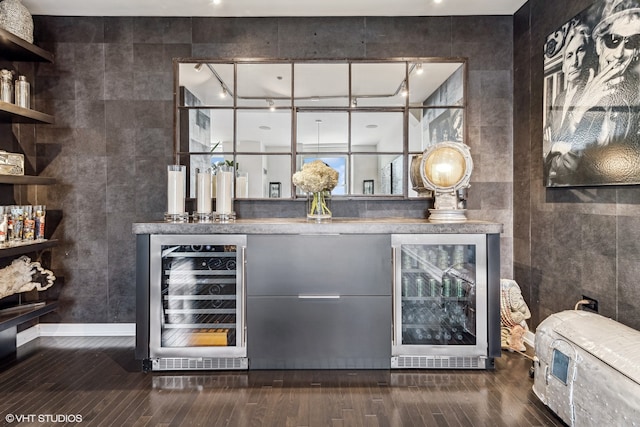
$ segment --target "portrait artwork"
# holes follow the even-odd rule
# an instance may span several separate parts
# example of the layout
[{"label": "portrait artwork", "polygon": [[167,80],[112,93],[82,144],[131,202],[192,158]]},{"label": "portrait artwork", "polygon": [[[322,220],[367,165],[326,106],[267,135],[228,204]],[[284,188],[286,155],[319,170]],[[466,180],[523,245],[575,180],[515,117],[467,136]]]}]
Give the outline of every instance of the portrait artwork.
[{"label": "portrait artwork", "polygon": [[546,187],[586,186],[640,184],[640,0],[602,0],[580,13],[547,36],[544,48],[543,141],[544,179]]}]

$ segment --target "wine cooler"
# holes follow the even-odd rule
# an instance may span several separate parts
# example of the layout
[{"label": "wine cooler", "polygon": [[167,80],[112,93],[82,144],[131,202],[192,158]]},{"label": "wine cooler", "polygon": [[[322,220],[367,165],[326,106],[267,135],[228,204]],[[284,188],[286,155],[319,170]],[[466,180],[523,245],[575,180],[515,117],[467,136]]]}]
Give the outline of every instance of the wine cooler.
[{"label": "wine cooler", "polygon": [[245,318],[245,291],[244,256],[246,245],[246,236],[227,235],[155,235],[150,238],[149,341],[149,359],[147,366],[150,370],[247,369]]},{"label": "wine cooler", "polygon": [[[497,281],[497,271],[488,274],[487,255],[487,236],[479,234],[446,234],[442,235],[394,235],[392,239],[394,266],[394,289],[393,296],[394,316],[391,368],[404,368],[485,369],[491,367],[493,362],[489,348],[489,326],[495,327],[489,324],[489,303],[500,304],[488,295],[488,280]],[[495,314],[495,306],[490,312]]]}]

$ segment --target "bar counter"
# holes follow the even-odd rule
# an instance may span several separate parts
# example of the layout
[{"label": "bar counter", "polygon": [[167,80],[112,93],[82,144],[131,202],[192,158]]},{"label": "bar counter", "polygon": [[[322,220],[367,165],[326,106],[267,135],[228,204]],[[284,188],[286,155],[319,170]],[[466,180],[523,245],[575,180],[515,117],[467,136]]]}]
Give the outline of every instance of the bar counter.
[{"label": "bar counter", "polygon": [[325,223],[308,222],[303,218],[258,218],[254,219],[242,219],[227,223],[181,223],[157,222],[133,223],[133,234],[282,234],[498,234],[502,232],[502,224],[482,221],[468,221],[457,223],[443,223],[431,222],[425,219],[387,218],[334,218],[331,222]]},{"label": "bar counter", "polygon": [[137,309],[136,358],[143,360],[143,369],[152,371],[228,369],[350,369],[431,368],[492,369],[494,358],[500,356],[499,271],[501,224],[479,221],[439,223],[421,219],[391,218],[335,218],[329,223],[307,222],[306,218],[272,218],[264,219],[243,219],[227,223],[184,223],[152,222],[132,224],[137,242]]}]

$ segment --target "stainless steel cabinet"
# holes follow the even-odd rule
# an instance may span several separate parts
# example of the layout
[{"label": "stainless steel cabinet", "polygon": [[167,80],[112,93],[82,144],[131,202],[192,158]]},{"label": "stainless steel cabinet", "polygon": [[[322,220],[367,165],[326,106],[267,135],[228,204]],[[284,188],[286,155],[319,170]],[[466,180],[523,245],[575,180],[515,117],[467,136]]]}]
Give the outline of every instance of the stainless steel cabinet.
[{"label": "stainless steel cabinet", "polygon": [[155,235],[150,238],[149,339],[149,357],[152,370],[201,369],[246,369],[244,252],[246,247],[246,236],[208,235]]},{"label": "stainless steel cabinet", "polygon": [[[492,368],[492,358],[495,352],[490,349],[490,326],[493,332],[499,321],[495,315],[495,292],[489,293],[489,284],[493,292],[498,284],[497,271],[488,264],[487,235],[477,234],[470,235],[457,234],[453,235],[392,235],[392,244],[394,251],[394,323],[392,368]],[[491,337],[492,344],[496,335],[492,332]]]},{"label": "stainless steel cabinet", "polygon": [[247,301],[248,353],[251,369],[381,369],[390,367],[391,346],[391,255],[389,235],[249,235],[247,255]]}]

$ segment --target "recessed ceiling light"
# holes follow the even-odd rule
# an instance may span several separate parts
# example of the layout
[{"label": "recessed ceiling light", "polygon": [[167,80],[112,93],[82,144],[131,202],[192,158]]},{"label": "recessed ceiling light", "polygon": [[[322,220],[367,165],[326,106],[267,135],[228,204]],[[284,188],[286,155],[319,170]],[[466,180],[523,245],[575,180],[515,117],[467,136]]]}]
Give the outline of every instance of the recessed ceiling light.
[{"label": "recessed ceiling light", "polygon": [[371,124],[364,126],[368,129],[374,129],[378,128],[378,125],[374,124]]},{"label": "recessed ceiling light", "polygon": [[271,130],[271,127],[263,125],[258,127],[260,128],[258,129],[265,130]]},{"label": "recessed ceiling light", "polygon": [[217,5],[221,4],[222,0],[211,0],[211,4],[216,5]]}]

